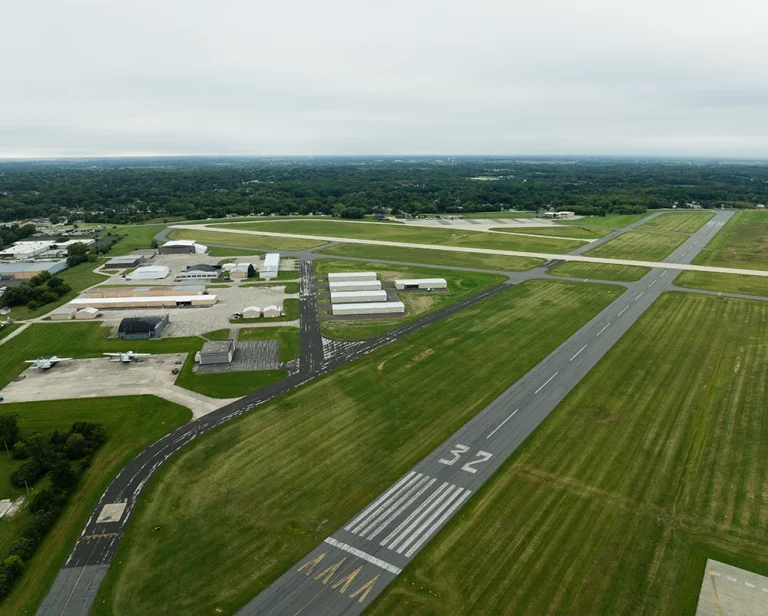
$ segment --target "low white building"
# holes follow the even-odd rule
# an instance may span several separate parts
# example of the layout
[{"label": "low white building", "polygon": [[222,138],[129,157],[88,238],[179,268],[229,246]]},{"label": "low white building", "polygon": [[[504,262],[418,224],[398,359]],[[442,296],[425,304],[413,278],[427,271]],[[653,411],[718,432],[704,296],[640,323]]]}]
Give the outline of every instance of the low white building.
[{"label": "low white building", "polygon": [[44,253],[50,249],[54,242],[49,240],[43,241],[19,241],[1,251],[0,252],[0,258],[9,259],[29,259]]},{"label": "low white building", "polygon": [[427,278],[423,279],[405,279],[395,280],[395,287],[399,290],[411,290],[420,289],[424,290],[433,289],[447,289],[447,281],[443,278]]},{"label": "low white building", "polygon": [[247,306],[243,311],[242,316],[247,319],[254,318],[261,318],[261,308],[257,306]]},{"label": "low white building", "polygon": [[282,316],[282,312],[281,308],[276,305],[266,306],[263,310],[263,316],[266,318],[276,318]]},{"label": "low white building", "polygon": [[336,273],[328,273],[328,281],[331,282],[364,281],[377,281],[377,276],[376,272],[340,272]]},{"label": "low white building", "polygon": [[368,291],[381,290],[381,282],[378,280],[373,280],[371,281],[357,281],[335,282],[329,282],[329,289],[331,293],[349,291]]},{"label": "low white building", "polygon": [[149,296],[127,297],[103,297],[99,298],[81,297],[71,300],[70,305],[77,308],[88,307],[107,309],[114,308],[126,308],[131,309],[156,307],[161,308],[198,306],[202,307],[215,305],[217,299],[217,295],[177,295],[175,296]]},{"label": "low white building", "polygon": [[403,314],[405,310],[404,302],[396,301],[390,302],[379,302],[359,303],[337,304],[332,304],[332,312],[333,316],[342,315],[387,314]]},{"label": "low white building", "polygon": [[134,271],[126,275],[126,279],[131,280],[139,280],[162,279],[166,278],[170,272],[169,268],[166,266],[157,266],[154,265],[150,266],[144,266],[136,268]]},{"label": "low white building", "polygon": [[371,291],[353,291],[331,292],[331,303],[348,303],[371,302],[387,302],[387,294],[385,290],[375,290]]},{"label": "low white building", "polygon": [[98,309],[93,307],[87,307],[77,311],[74,316],[75,320],[85,320],[94,319],[98,317],[100,313]]},{"label": "low white building", "polygon": [[200,244],[193,240],[172,240],[167,242],[158,248],[158,252],[161,254],[204,254],[207,250],[207,246]]},{"label": "low white building", "polygon": [[279,273],[280,257],[279,253],[267,253],[265,256],[259,271],[259,276],[263,279],[271,279],[277,277],[278,273]]}]

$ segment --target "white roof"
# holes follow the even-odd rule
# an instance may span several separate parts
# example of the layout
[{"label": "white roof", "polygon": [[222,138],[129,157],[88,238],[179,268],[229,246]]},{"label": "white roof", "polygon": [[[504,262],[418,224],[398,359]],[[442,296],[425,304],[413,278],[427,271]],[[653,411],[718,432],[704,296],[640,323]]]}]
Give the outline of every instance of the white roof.
[{"label": "white roof", "polygon": [[263,267],[278,267],[280,259],[280,253],[267,253],[264,258]]},{"label": "white roof", "polygon": [[261,312],[261,308],[257,306],[249,306],[245,308],[244,308],[243,312],[254,311]]},{"label": "white roof", "polygon": [[86,305],[95,303],[104,304],[114,304],[127,302],[139,304],[140,303],[148,303],[163,302],[167,303],[184,302],[205,300],[208,301],[216,301],[216,295],[202,295],[198,296],[182,295],[180,296],[149,296],[127,297],[88,298],[76,298],[69,303],[72,305]]},{"label": "white roof", "polygon": [[342,278],[347,278],[351,277],[356,278],[371,278],[376,279],[376,272],[335,272],[333,273],[328,273],[328,280],[333,281]]},{"label": "white roof", "polygon": [[196,244],[196,241],[192,240],[170,240],[163,244],[163,247],[168,246],[192,246]]},{"label": "white roof", "polygon": [[242,271],[247,272],[250,265],[249,263],[240,263],[231,268],[231,271]]},{"label": "white roof", "polygon": [[344,291],[332,292],[331,295],[332,299],[336,298],[343,299],[353,297],[382,297],[382,295],[386,297],[386,291],[382,289],[380,290],[374,290],[352,291]]},{"label": "white roof", "polygon": [[376,302],[360,303],[338,304],[333,305],[333,310],[346,308],[353,309],[380,309],[396,307],[403,309],[405,309],[403,302],[397,301],[393,301],[389,302]]},{"label": "white roof", "polygon": [[380,288],[381,284],[379,280],[373,280],[371,281],[350,281],[330,282],[329,285],[330,290],[332,291],[336,288],[341,287],[367,287],[373,285],[378,285]]},{"label": "white roof", "polygon": [[281,309],[277,306],[275,305],[270,305],[268,306],[267,306],[263,309],[264,311],[271,310],[279,310]]},{"label": "white roof", "polygon": [[97,308],[91,307],[87,307],[78,311],[78,312],[85,313],[93,314],[99,312]]},{"label": "white roof", "polygon": [[154,276],[159,278],[166,277],[170,271],[167,266],[143,266],[137,268],[125,277],[129,279],[135,278],[140,279],[146,277],[152,277]]},{"label": "white roof", "polygon": [[443,278],[427,278],[423,279],[399,279],[394,282],[406,285],[420,284],[418,285],[429,284],[446,284],[446,280]]}]

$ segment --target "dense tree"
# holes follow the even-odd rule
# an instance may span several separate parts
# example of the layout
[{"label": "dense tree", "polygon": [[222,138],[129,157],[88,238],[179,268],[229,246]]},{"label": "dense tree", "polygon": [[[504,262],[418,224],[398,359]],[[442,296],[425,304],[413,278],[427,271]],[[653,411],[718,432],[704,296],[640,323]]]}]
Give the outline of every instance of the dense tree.
[{"label": "dense tree", "polygon": [[0,442],[2,442],[4,448],[9,451],[13,448],[19,433],[18,418],[18,414],[14,413],[8,413],[0,415]]}]

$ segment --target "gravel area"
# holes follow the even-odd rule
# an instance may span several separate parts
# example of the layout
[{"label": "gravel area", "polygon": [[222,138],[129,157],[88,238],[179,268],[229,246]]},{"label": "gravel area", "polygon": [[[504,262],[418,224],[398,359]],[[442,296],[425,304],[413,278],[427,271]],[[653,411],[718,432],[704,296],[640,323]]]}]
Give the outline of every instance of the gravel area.
[{"label": "gravel area", "polygon": [[279,340],[261,340],[257,341],[237,342],[232,362],[228,364],[195,365],[193,372],[204,373],[240,372],[263,370],[271,370],[280,368],[279,355]]}]

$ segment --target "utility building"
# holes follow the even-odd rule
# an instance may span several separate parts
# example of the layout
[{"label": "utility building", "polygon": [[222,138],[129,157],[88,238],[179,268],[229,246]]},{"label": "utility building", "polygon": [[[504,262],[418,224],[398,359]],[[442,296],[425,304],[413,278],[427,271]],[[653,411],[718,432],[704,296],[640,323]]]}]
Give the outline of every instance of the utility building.
[{"label": "utility building", "polygon": [[403,303],[399,301],[391,302],[350,303],[346,304],[332,304],[333,316],[344,315],[390,314],[402,314],[406,311]]},{"label": "utility building", "polygon": [[441,278],[429,278],[427,279],[409,279],[395,280],[395,287],[399,290],[414,290],[419,289],[423,290],[436,289],[447,289],[447,283],[445,279]]},{"label": "utility building", "polygon": [[384,290],[376,290],[372,291],[351,291],[331,292],[331,302],[335,304],[340,303],[379,302],[387,302],[387,292]]},{"label": "utility building", "polygon": [[228,340],[224,341],[207,341],[204,345],[198,356],[200,365],[222,364],[231,363],[234,354],[235,344],[233,340]]},{"label": "utility building", "polygon": [[263,279],[271,279],[277,277],[278,273],[279,273],[280,257],[279,253],[267,253],[265,256],[259,271],[259,276]]},{"label": "utility building", "polygon": [[118,336],[122,339],[148,339],[159,338],[169,322],[169,314],[162,316],[153,316],[124,318],[120,323],[118,330]]},{"label": "utility building", "polygon": [[248,319],[255,318],[261,318],[261,308],[257,306],[249,306],[244,309],[242,314],[244,318]]},{"label": "utility building", "polygon": [[236,265],[229,270],[229,275],[232,280],[242,279],[246,279],[248,276],[248,272],[251,265],[247,263],[242,263]]},{"label": "utility building", "polygon": [[331,282],[366,281],[377,281],[377,276],[376,272],[343,272],[339,273],[328,273],[328,281]]},{"label": "utility building", "polygon": [[282,312],[281,308],[275,305],[271,305],[265,307],[263,311],[263,316],[266,318],[276,318],[281,316]]},{"label": "utility building", "polygon": [[360,291],[368,291],[381,290],[381,282],[377,280],[371,281],[358,281],[336,282],[329,282],[329,288],[332,293],[337,292]]}]

